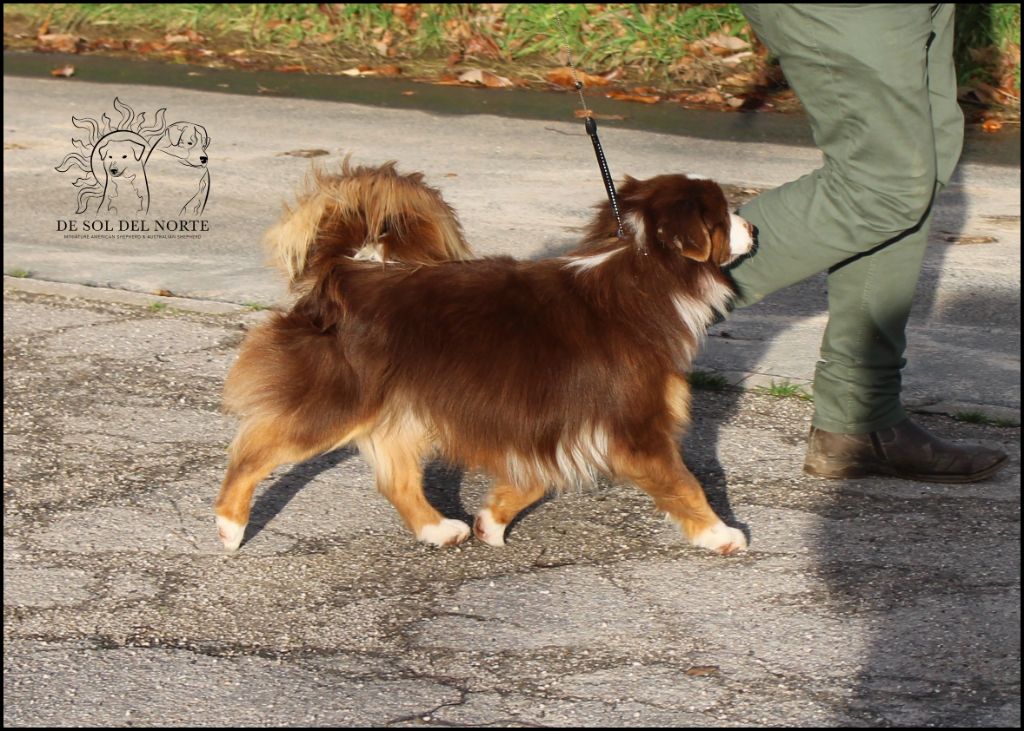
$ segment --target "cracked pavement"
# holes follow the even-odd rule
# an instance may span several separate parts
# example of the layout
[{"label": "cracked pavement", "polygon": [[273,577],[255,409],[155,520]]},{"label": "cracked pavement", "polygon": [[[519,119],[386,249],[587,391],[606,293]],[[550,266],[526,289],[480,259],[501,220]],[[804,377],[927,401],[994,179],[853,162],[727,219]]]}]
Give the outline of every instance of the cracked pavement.
[{"label": "cracked pavement", "polygon": [[[503,550],[473,541],[451,550],[417,544],[373,486],[370,468],[346,449],[276,472],[258,490],[249,538],[235,557],[223,556],[214,528],[212,506],[233,428],[218,406],[223,377],[243,333],[262,313],[211,314],[28,293],[9,285],[4,296],[5,521],[4,557],[4,725],[683,726],[756,725],[1014,725],[1019,723],[1019,428],[964,424],[938,415],[919,417],[943,436],[996,442],[1011,451],[1013,464],[992,481],[970,486],[939,486],[889,480],[823,481],[800,473],[810,404],[735,390],[694,392],[694,421],[683,452],[719,510],[752,536],[750,553],[726,559],[689,548],[638,489],[605,484],[549,498],[512,525]],[[466,518],[483,502],[486,478],[433,463],[427,470],[432,498],[448,516]]]}]

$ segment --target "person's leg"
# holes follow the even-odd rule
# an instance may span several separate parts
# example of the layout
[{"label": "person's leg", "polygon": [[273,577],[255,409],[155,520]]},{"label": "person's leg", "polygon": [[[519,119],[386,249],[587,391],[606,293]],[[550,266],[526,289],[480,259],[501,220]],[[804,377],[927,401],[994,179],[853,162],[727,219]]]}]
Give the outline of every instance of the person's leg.
[{"label": "person's leg", "polygon": [[[759,229],[759,250],[731,272],[741,293],[736,305],[743,307],[810,275],[828,268],[829,318],[815,379],[815,417],[806,469],[815,473],[847,477],[865,469],[947,481],[981,479],[1003,463],[1006,456],[992,450],[965,450],[936,440],[909,423],[900,401],[905,329],[926,245],[934,193],[948,181],[959,157],[963,134],[952,56],[953,5],[769,6],[742,6],[758,34],[778,57],[790,82],[809,112],[816,140],[825,155],[825,166],[812,174],[760,196],[739,211]],[[860,436],[832,440],[828,433]],[[926,465],[933,453],[943,458]]]},{"label": "person's leg", "polygon": [[[824,335],[815,378],[815,426],[830,432],[863,433],[890,427],[908,418],[900,401],[905,331],[928,238],[932,215],[930,208],[922,223],[895,243],[844,262],[831,269],[828,278],[829,322]],[[940,4],[931,14],[931,35],[925,53],[925,87],[932,121],[930,138],[934,141],[936,175],[939,187],[948,182],[961,152],[964,120],[956,101],[956,81],[952,53],[954,6]]]}]

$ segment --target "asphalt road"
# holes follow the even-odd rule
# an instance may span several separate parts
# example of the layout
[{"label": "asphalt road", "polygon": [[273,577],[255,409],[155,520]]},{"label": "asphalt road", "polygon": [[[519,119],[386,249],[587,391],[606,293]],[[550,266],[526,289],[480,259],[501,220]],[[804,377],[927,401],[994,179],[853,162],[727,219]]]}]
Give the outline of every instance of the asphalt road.
[{"label": "asphalt road", "polygon": [[[30,276],[4,278],[4,721],[7,726],[140,725],[849,726],[1020,726],[1020,345],[1020,169],[967,164],[942,199],[911,329],[907,389],[923,423],[944,437],[1002,444],[1012,464],[991,481],[969,486],[943,486],[884,479],[824,481],[800,472],[811,404],[740,389],[697,392],[684,454],[720,512],[750,535],[750,552],[723,559],[688,547],[639,490],[605,484],[548,499],[513,525],[503,550],[474,541],[443,551],[415,543],[373,485],[368,466],[346,449],[277,472],[259,489],[248,540],[233,558],[222,555],[211,512],[234,425],[219,412],[220,388],[244,329],[264,315],[243,304],[279,302],[282,282],[262,267],[258,238],[309,163],[284,152],[324,148],[331,163],[349,150],[361,164],[398,159],[403,170],[422,170],[456,208],[477,251],[533,257],[564,248],[603,193],[587,140],[577,124],[444,115],[334,103],[4,77],[4,270]],[[211,138],[210,231],[197,238],[65,238],[55,222],[73,217],[75,188],[54,168],[71,149],[71,119],[111,114],[113,95],[150,114],[158,107],[206,126]],[[717,327],[699,363],[744,384],[809,378],[823,321],[823,282],[815,278]],[[819,163],[809,148],[718,142],[612,129],[602,137],[615,173],[641,176],[679,169],[718,178],[737,196],[796,177]],[[488,489],[483,476],[433,464],[428,469],[430,497],[449,517],[469,518]],[[971,424],[948,416],[981,410],[1001,423]]]}]

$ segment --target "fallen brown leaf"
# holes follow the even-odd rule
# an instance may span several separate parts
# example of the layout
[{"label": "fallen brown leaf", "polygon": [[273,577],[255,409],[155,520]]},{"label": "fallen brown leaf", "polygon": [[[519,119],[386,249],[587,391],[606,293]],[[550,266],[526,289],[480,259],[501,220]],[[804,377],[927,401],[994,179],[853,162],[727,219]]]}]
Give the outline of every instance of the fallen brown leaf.
[{"label": "fallen brown leaf", "polygon": [[955,244],[982,244],[993,243],[997,241],[996,237],[985,235],[967,235],[947,234],[942,237],[945,242]]},{"label": "fallen brown leaf", "polygon": [[992,133],[1000,131],[1003,126],[1003,122],[996,119],[986,119],[982,125],[982,130],[987,133]]},{"label": "fallen brown leaf", "polygon": [[65,78],[73,76],[75,73],[75,67],[71,65],[66,65],[59,68],[52,69],[50,73],[55,77],[63,77]]},{"label": "fallen brown leaf", "polygon": [[619,91],[611,91],[606,94],[606,97],[617,100],[643,103],[648,104],[655,104],[661,100],[661,96],[651,95],[631,94],[631,93]]},{"label": "fallen brown leaf", "polygon": [[708,89],[703,92],[699,92],[690,94],[685,94],[679,99],[682,101],[699,104],[722,104],[725,100],[722,94],[713,89]]},{"label": "fallen brown leaf", "polygon": [[717,55],[729,55],[750,48],[749,43],[737,37],[729,36],[719,32],[714,32],[702,40],[710,47],[711,52]]},{"label": "fallen brown leaf", "polygon": [[479,84],[489,88],[495,88],[510,87],[514,86],[514,82],[506,78],[482,69],[472,69],[462,72],[458,77],[458,81],[462,83]]},{"label": "fallen brown leaf", "polygon": [[728,66],[734,66],[738,64],[742,61],[748,58],[752,58],[755,54],[751,51],[743,51],[720,59],[721,63]]},{"label": "fallen brown leaf", "polygon": [[310,158],[328,155],[331,154],[326,150],[316,148],[318,149],[301,149],[278,153],[277,156],[290,156],[304,158]]},{"label": "fallen brown leaf", "polygon": [[368,76],[377,75],[377,70],[367,65],[361,65],[339,72],[343,75],[354,77]]},{"label": "fallen brown leaf", "polygon": [[189,36],[184,34],[175,34],[167,33],[164,38],[164,42],[170,45],[181,43],[188,43],[192,41]]},{"label": "fallen brown leaf", "polygon": [[395,64],[389,64],[376,68],[377,74],[383,77],[392,77],[401,75],[403,73],[401,67]]},{"label": "fallen brown leaf", "polygon": [[285,65],[274,68],[273,70],[278,72],[287,73],[293,73],[304,72],[306,68],[301,65]]},{"label": "fallen brown leaf", "polygon": [[62,33],[58,34],[45,34],[37,36],[37,43],[36,50],[48,52],[73,53],[78,53],[85,44],[85,39],[73,34],[67,33]]},{"label": "fallen brown leaf", "polygon": [[109,38],[99,38],[88,43],[90,50],[124,50],[126,46],[125,41],[120,41]]},{"label": "fallen brown leaf", "polygon": [[467,56],[474,56],[488,58],[500,58],[501,52],[495,41],[488,37],[477,34],[468,39],[464,48],[464,54]]},{"label": "fallen brown leaf", "polygon": [[415,32],[419,25],[419,4],[396,3],[391,5],[392,14],[406,25],[410,33]]},{"label": "fallen brown leaf", "polygon": [[741,87],[746,87],[754,85],[754,78],[752,74],[735,74],[722,80],[721,84],[724,86]]},{"label": "fallen brown leaf", "polygon": [[[575,88],[575,80],[570,67],[567,66],[554,69],[546,75],[546,79],[551,83],[568,88]],[[584,86],[604,86],[609,84],[613,79],[612,75],[603,76],[590,74],[582,71],[577,70],[577,77],[583,82]]]},{"label": "fallen brown leaf", "polygon": [[159,41],[154,41],[150,43],[140,43],[135,49],[135,53],[162,53],[168,49],[167,44]]}]

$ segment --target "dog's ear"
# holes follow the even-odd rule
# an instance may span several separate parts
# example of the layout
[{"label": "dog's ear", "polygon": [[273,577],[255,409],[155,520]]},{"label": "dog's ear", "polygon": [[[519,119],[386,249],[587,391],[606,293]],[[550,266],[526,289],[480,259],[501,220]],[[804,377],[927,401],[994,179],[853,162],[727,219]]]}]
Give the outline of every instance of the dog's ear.
[{"label": "dog's ear", "polygon": [[146,148],[144,144],[134,141],[130,141],[132,148],[133,157],[136,161],[140,161],[144,153]]},{"label": "dog's ear", "polygon": [[683,227],[679,235],[680,247],[683,256],[698,262],[706,262],[710,258],[712,246],[711,232],[699,214],[695,212]]},{"label": "dog's ear", "polygon": [[201,125],[194,125],[194,129],[195,133],[198,138],[199,146],[203,148],[207,147],[210,142],[210,138],[206,128]]},{"label": "dog's ear", "polygon": [[663,209],[655,220],[656,242],[666,248],[680,252],[686,258],[699,262],[707,262],[711,256],[713,243],[710,228],[702,217],[699,204],[696,200],[692,200],[676,203],[667,210]]},{"label": "dog's ear", "polygon": [[180,145],[181,138],[184,132],[182,125],[173,125],[166,130],[167,137],[172,146],[176,147]]},{"label": "dog's ear", "polygon": [[696,232],[692,235],[687,235],[683,242],[682,248],[683,256],[694,261],[708,261],[711,257],[711,231],[709,231],[707,226],[700,221]]}]

